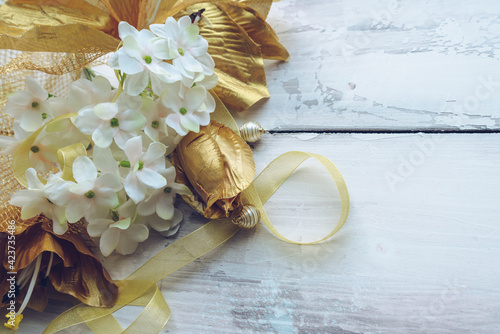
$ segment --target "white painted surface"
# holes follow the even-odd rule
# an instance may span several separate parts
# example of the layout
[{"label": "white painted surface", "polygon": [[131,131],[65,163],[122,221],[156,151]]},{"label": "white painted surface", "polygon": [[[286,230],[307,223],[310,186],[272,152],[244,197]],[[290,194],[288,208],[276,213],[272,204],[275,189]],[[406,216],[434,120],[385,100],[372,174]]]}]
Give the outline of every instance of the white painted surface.
[{"label": "white painted surface", "polygon": [[[497,333],[500,329],[500,290],[499,283],[500,272],[498,222],[500,214],[500,134],[407,135],[361,134],[321,135],[305,140],[299,135],[266,135],[254,153],[259,171],[276,156],[293,148],[322,154],[334,161],[345,177],[352,199],[351,214],[345,227],[331,241],[315,246],[296,246],[279,241],[263,227],[240,233],[224,245],[162,281],[161,288],[172,310],[172,318],[162,333]],[[270,218],[291,237],[314,236],[325,232],[338,216],[338,197],[332,184],[318,166],[312,163],[300,170],[265,206]],[[142,244],[134,257],[112,255],[105,262],[116,278],[123,278],[172,241],[156,235],[146,244]],[[50,318],[30,311],[21,333],[37,333]],[[176,239],[201,226],[201,220],[182,205],[187,217]],[[119,319],[128,325],[140,308],[130,308],[119,313]],[[388,175],[398,175],[402,179],[392,187],[387,181]],[[52,305],[51,310],[60,312],[65,308]],[[408,172],[401,166],[410,165]]]},{"label": "white painted surface", "polygon": [[254,119],[256,113],[263,126],[269,129],[314,129],[318,130],[341,129],[498,129],[500,125],[500,6],[498,1],[436,0],[431,1],[397,0],[368,1],[364,0],[317,0],[309,1],[285,0],[274,4],[268,20],[276,30],[283,44],[290,50],[291,58],[289,63],[267,62],[267,77],[272,98],[240,116],[244,120]]},{"label": "white painted surface", "polygon": [[[280,154],[290,150],[302,150],[321,154],[331,159],[343,173],[351,195],[351,214],[345,227],[332,240],[317,246],[296,246],[279,241],[262,226],[254,230],[241,232],[224,245],[162,281],[161,289],[172,310],[172,316],[163,333],[500,333],[500,247],[498,230],[500,210],[500,134],[321,134],[314,130],[332,130],[499,129],[500,98],[497,89],[481,83],[482,78],[500,82],[499,50],[500,6],[497,1],[399,1],[395,13],[390,1],[284,0],[273,5],[269,19],[293,57],[289,64],[266,63],[271,100],[237,116],[238,121],[256,120],[269,129],[314,131],[310,133],[266,134],[254,151],[258,171]],[[325,233],[338,216],[339,204],[335,188],[318,166],[313,163],[301,168],[265,206],[272,221],[292,237],[306,239]],[[202,225],[204,220],[180,203],[186,218],[178,235],[171,240],[155,235],[132,257],[112,255],[105,262],[115,278],[124,278],[164,247]],[[40,333],[53,317],[67,308],[66,304],[52,304],[46,313],[27,312],[20,333]],[[116,315],[124,325],[131,323],[141,308],[127,308]],[[458,109],[471,95],[481,101],[476,109]],[[82,326],[67,333],[89,333],[88,329]]]}]

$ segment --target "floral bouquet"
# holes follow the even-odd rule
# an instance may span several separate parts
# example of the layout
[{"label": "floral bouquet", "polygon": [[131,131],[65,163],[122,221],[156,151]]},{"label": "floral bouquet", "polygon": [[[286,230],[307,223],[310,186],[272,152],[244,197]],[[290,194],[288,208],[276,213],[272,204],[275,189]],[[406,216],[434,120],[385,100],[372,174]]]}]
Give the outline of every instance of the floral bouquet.
[{"label": "floral bouquet", "polygon": [[[310,157],[319,160],[334,179],[343,200],[341,217],[332,232],[320,241],[326,240],[338,231],[346,220],[349,206],[345,183],[335,166],[324,157],[301,152],[290,152],[278,158],[255,180],[255,166],[248,142],[258,141],[264,130],[255,122],[243,124],[241,134],[226,107],[236,111],[244,110],[268,95],[263,68],[263,58],[285,61],[290,57],[265,19],[272,1],[233,0],[205,1],[73,1],[64,4],[54,1],[10,0],[0,8],[0,75],[2,86],[0,103],[4,103],[0,141],[4,197],[0,205],[0,238],[3,260],[0,270],[2,303],[8,309],[6,327],[16,330],[26,306],[42,312],[52,295],[62,293],[76,298],[82,303],[62,314],[45,331],[49,334],[84,321],[95,333],[123,332],[111,313],[126,305],[144,305],[153,315],[143,311],[127,331],[148,333],[157,332],[166,324],[170,312],[156,285],[159,280],[221,244],[242,228],[251,228],[261,220],[278,237],[290,242],[273,227],[261,206],[301,163]],[[166,237],[174,235],[180,227],[182,212],[173,206],[177,193],[198,212],[212,221],[162,251],[125,280],[114,282],[93,252],[99,250],[105,257],[114,252],[128,256],[155,230]],[[115,72],[115,80],[96,75],[91,67],[104,63]]]}]

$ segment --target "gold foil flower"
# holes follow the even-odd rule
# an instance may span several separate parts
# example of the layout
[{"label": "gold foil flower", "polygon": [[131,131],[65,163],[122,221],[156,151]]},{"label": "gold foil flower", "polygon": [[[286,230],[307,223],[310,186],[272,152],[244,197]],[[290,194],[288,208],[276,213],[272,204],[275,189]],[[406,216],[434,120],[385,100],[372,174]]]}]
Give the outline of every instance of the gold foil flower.
[{"label": "gold foil flower", "polygon": [[[0,68],[0,74],[25,69],[38,69],[50,74],[59,74],[81,69],[101,55],[115,50],[120,42],[118,35],[118,22],[126,21],[138,29],[145,29],[152,23],[164,23],[167,17],[177,17],[204,9],[203,18],[199,23],[200,33],[209,43],[209,53],[215,61],[215,71],[219,78],[219,85],[213,90],[229,108],[238,111],[244,110],[260,100],[269,97],[262,59],[287,60],[289,55],[285,48],[281,45],[274,31],[265,21],[273,0],[94,0],[74,0],[70,1],[52,0],[10,0],[0,7],[0,48],[33,52],[62,52],[68,55],[59,55],[59,61],[51,67],[46,66],[47,61],[43,62],[32,54],[18,60],[22,63],[11,62],[8,68]],[[5,96],[0,94],[0,104]]]},{"label": "gold foil flower", "polygon": [[[36,218],[25,221],[16,222],[15,237],[14,239],[8,231],[8,222],[0,223],[0,296],[4,296],[2,304],[8,303],[13,299],[11,282],[16,284],[15,298],[16,302],[23,301],[18,314],[27,306],[42,312],[47,304],[47,298],[45,294],[46,284],[49,279],[56,291],[73,296],[87,305],[99,307],[110,307],[117,301],[118,289],[100,262],[90,251],[85,240],[84,236],[88,236],[82,222],[71,224],[70,228],[64,235],[58,235],[54,233],[49,219],[41,215]],[[15,248],[15,261],[12,263],[9,251]],[[8,272],[18,272],[14,281]],[[30,289],[31,281],[34,277],[34,287]],[[14,244],[8,242],[14,240]]]},{"label": "gold foil flower", "polygon": [[241,204],[240,193],[251,184],[255,175],[255,165],[250,147],[235,133],[227,127],[213,120],[209,125],[202,127],[199,133],[190,132],[181,141],[173,153],[172,162],[177,172],[176,182],[184,184],[192,191],[192,196],[182,195],[187,203],[208,218],[215,219],[229,217],[231,213],[240,208]]}]

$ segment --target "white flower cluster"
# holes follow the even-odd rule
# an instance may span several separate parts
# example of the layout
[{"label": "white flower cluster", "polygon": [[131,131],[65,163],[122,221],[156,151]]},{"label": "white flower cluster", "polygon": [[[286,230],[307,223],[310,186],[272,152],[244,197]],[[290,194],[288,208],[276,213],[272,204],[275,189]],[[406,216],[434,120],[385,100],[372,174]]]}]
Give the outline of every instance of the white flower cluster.
[{"label": "white flower cluster", "polygon": [[[182,137],[191,131],[198,132],[200,127],[210,122],[210,114],[215,110],[215,101],[207,91],[216,86],[218,80],[214,72],[214,63],[208,52],[208,42],[199,35],[199,27],[187,16],[176,21],[171,17],[163,24],[150,25],[150,30],[139,31],[125,22],[118,24],[122,46],[111,57],[109,65],[114,69],[121,85],[115,90],[105,77],[95,77],[92,81],[81,79],[73,83],[67,98],[51,96],[32,78],[27,79],[27,91],[19,91],[10,95],[4,112],[14,117],[14,137],[0,136],[0,145],[3,154],[14,154],[22,143],[35,132],[39,132],[29,152],[32,167],[26,171],[28,187],[13,195],[10,204],[22,207],[21,218],[28,219],[42,213],[53,221],[54,232],[60,234],[67,231],[69,225],[85,218],[89,235],[100,238],[100,250],[106,257],[115,250],[121,254],[131,254],[139,243],[149,238],[149,226],[167,236],[176,232],[182,219],[182,213],[174,207],[175,194],[189,194],[189,188],[175,182],[175,171],[167,157]],[[64,179],[57,158],[58,150],[78,142],[87,147],[87,155],[77,157],[72,164],[73,180]],[[78,116],[52,121],[55,117],[74,112]],[[49,174],[46,180],[38,172]]]}]

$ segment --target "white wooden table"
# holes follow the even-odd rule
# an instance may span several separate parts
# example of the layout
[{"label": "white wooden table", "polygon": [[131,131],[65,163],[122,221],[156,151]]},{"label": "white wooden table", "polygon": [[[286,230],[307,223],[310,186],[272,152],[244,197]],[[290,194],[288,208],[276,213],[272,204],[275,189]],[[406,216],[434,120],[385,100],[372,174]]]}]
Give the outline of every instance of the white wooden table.
[{"label": "white wooden table", "polygon": [[[236,117],[237,121],[256,120],[270,131],[254,149],[258,172],[280,154],[293,149],[323,154],[333,161],[344,175],[351,197],[351,213],[346,225],[332,240],[316,246],[296,246],[279,241],[263,226],[241,232],[224,245],[160,282],[162,291],[173,313],[163,333],[500,333],[500,126],[500,3],[495,0],[368,1],[364,0],[284,0],[274,4],[268,20],[292,55],[289,63],[265,62],[271,99]],[[339,217],[339,197],[333,184],[315,163],[307,163],[265,206],[271,220],[291,237],[308,241],[325,233]],[[181,203],[186,218],[177,237],[168,240],[156,235],[132,257],[110,256],[105,262],[115,279],[123,278],[164,247],[201,226],[205,221]],[[69,305],[50,305],[47,313],[27,312],[19,333],[40,333],[51,320]],[[116,317],[127,326],[141,310],[137,306],[120,310]],[[66,331],[73,334],[90,332],[83,326]]]}]

